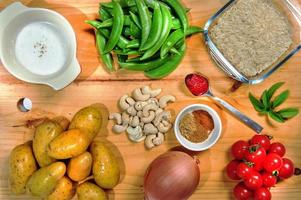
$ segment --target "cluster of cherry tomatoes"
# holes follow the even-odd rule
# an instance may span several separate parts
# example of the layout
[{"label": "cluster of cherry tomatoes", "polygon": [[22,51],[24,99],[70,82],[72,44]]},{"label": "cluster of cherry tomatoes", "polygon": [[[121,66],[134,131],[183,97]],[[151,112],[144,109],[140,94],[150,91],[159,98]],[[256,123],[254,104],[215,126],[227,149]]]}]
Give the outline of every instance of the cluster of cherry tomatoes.
[{"label": "cluster of cherry tomatoes", "polygon": [[271,198],[270,188],[276,184],[278,180],[286,179],[294,175],[295,168],[293,163],[290,159],[282,157],[286,154],[286,149],[284,145],[278,142],[270,143],[270,136],[264,135],[254,135],[250,141],[246,141],[240,140],[234,143],[231,148],[231,153],[234,158],[226,167],[226,171],[229,178],[233,180],[243,180],[235,186],[233,191],[235,198],[239,200],[247,200],[251,199],[260,200],[270,200]]}]

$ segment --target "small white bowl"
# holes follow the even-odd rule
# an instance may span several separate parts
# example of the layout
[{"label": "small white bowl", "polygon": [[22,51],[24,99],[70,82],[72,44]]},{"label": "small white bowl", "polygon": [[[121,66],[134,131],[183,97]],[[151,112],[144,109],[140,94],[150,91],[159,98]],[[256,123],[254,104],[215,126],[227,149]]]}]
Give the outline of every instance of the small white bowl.
[{"label": "small white bowl", "polygon": [[44,84],[48,85],[56,90],[60,90],[72,82],[79,74],[81,70],[76,55],[76,37],[71,25],[63,16],[58,13],[51,10],[40,8],[29,8],[18,2],[10,5],[0,12],[0,59],[7,71],[17,78],[26,82]]},{"label": "small white bowl", "polygon": [[[181,145],[190,150],[195,151],[203,151],[208,149],[212,147],[218,140],[221,134],[222,126],[221,120],[217,112],[210,107],[206,105],[202,104],[194,104],[184,108],[177,116],[175,121],[174,128],[175,134],[177,139],[180,143]],[[197,110],[203,110],[209,113],[213,120],[214,124],[214,128],[211,133],[209,137],[204,141],[200,143],[195,143],[191,142],[184,137],[181,133],[179,127],[180,122],[185,115],[189,113],[191,113]]]}]

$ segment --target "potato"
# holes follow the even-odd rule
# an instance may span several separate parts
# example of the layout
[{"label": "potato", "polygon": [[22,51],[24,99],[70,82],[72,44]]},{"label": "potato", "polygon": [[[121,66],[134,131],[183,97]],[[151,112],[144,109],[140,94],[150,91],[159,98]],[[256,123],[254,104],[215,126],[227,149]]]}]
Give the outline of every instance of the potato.
[{"label": "potato", "polygon": [[85,132],[84,130],[74,129],[61,133],[60,135],[59,135],[49,143],[47,150],[47,154],[51,157],[57,159],[66,159],[70,158],[75,157],[85,152],[91,142],[89,137]]},{"label": "potato", "polygon": [[32,194],[33,196],[37,196],[42,198],[46,197],[53,192],[59,181],[64,175],[66,171],[66,167],[64,163],[62,162],[56,162],[54,163],[53,163],[48,166],[40,168],[40,169],[33,173],[33,174],[30,178],[27,183],[26,188],[28,194]]},{"label": "potato", "polygon": [[96,135],[97,135],[101,128],[102,122],[102,115],[101,110],[97,104],[93,104],[93,105],[83,108],[76,113],[71,121],[69,128],[70,129],[78,128],[81,129],[85,129],[89,131],[87,132],[92,141]]},{"label": "potato", "polygon": [[67,169],[67,173],[70,178],[74,181],[81,181],[88,177],[91,171],[92,165],[92,157],[90,153],[89,152],[85,152],[85,153],[71,159],[68,164]]},{"label": "potato", "polygon": [[63,116],[59,116],[54,118],[51,120],[56,122],[62,127],[64,131],[68,129],[70,122],[66,117]]},{"label": "potato", "polygon": [[54,162],[56,162],[56,159],[49,157],[46,151],[47,149],[48,144],[56,137],[61,133],[63,132],[63,128],[57,123],[53,121],[48,120],[40,124],[36,129],[34,134],[33,145],[33,151],[36,159],[40,167],[43,167],[48,165]]},{"label": "potato", "polygon": [[117,159],[111,150],[106,147],[103,143],[99,142],[92,142],[90,151],[91,150],[93,161],[92,170],[92,174],[93,172],[95,182],[101,187],[105,189],[111,189],[117,185],[119,181],[120,177],[120,170],[119,165],[117,161]]},{"label": "potato", "polygon": [[30,177],[37,169],[37,165],[33,154],[32,147],[32,142],[30,141],[26,143],[21,145],[16,146],[12,151],[10,155],[9,162],[9,179],[11,191],[15,194],[21,194],[25,193],[26,189],[26,184]]},{"label": "potato", "polygon": [[84,183],[78,186],[77,189],[77,194],[78,200],[107,200],[107,198],[106,194],[103,189],[102,189],[96,185],[92,183],[88,182],[84,182]]},{"label": "potato", "polygon": [[50,195],[46,197],[46,200],[71,200],[75,194],[75,189],[74,184],[68,177],[64,176],[64,177],[60,179],[54,190]]}]

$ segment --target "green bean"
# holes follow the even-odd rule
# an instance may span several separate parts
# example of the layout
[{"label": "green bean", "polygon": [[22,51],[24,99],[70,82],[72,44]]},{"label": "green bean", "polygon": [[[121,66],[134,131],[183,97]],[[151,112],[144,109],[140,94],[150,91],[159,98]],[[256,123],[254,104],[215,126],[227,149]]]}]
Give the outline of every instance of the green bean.
[{"label": "green bean", "polygon": [[163,24],[160,37],[154,46],[149,49],[146,51],[141,59],[142,60],[144,60],[150,57],[156,53],[161,47],[167,38],[170,32],[171,28],[172,20],[171,15],[169,11],[165,5],[164,4],[160,4],[160,8],[161,8]]},{"label": "green bean", "polygon": [[143,71],[150,70],[156,68],[160,66],[167,61],[168,61],[169,57],[166,57],[162,59],[161,58],[155,59],[157,60],[148,61],[140,62],[142,61],[136,62],[129,62],[125,63],[119,62],[120,67],[124,69],[135,71]]},{"label": "green bean", "polygon": [[105,48],[105,53],[107,53],[111,51],[116,45],[121,35],[124,23],[124,16],[123,11],[119,3],[115,1],[113,1],[113,24],[111,33],[108,41]]},{"label": "green bean", "polygon": [[180,49],[180,55],[176,54],[175,54],[163,64],[160,66],[151,70],[147,70],[144,72],[145,76],[146,76],[152,79],[159,79],[163,78],[167,76],[174,71],[181,62],[184,57],[186,47],[184,43]]},{"label": "green bean", "polygon": [[139,15],[142,28],[141,39],[141,49],[143,48],[149,36],[150,31],[151,27],[151,19],[148,8],[143,0],[135,0],[137,6],[138,12]]},{"label": "green bean", "polygon": [[186,32],[186,31],[189,25],[188,20],[186,13],[186,9],[183,6],[179,1],[180,0],[164,0],[175,12],[178,16],[182,24],[184,31],[185,34]]},{"label": "green bean", "polygon": [[139,48],[140,47],[140,43],[138,39],[133,39],[135,40],[131,40],[126,47],[127,48]]},{"label": "green bean", "polygon": [[162,20],[162,14],[160,6],[157,2],[154,6],[154,12],[152,20],[151,30],[148,38],[143,47],[139,48],[142,50],[146,50],[154,46],[159,39],[161,35],[163,21]]},{"label": "green bean", "polygon": [[104,49],[106,44],[106,40],[104,36],[103,36],[99,30],[96,30],[96,44],[98,51],[99,55],[101,58],[106,67],[109,71],[110,72],[114,71],[112,55],[109,53],[104,53]]},{"label": "green bean", "polygon": [[139,28],[140,29],[142,29],[141,24],[138,18],[133,12],[129,11],[130,15],[130,16],[133,21]]}]

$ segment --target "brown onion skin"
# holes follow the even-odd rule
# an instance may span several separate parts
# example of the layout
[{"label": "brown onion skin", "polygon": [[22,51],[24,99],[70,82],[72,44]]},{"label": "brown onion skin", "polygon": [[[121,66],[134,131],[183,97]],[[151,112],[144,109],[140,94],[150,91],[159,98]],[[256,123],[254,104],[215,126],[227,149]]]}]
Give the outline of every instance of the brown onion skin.
[{"label": "brown onion skin", "polygon": [[189,198],[193,193],[196,189],[199,183],[200,177],[200,173],[199,168],[196,162],[192,157],[185,153],[177,151],[172,151],[163,154],[156,158],[150,165],[145,174],[144,179],[144,191],[146,200],[184,200]]}]

